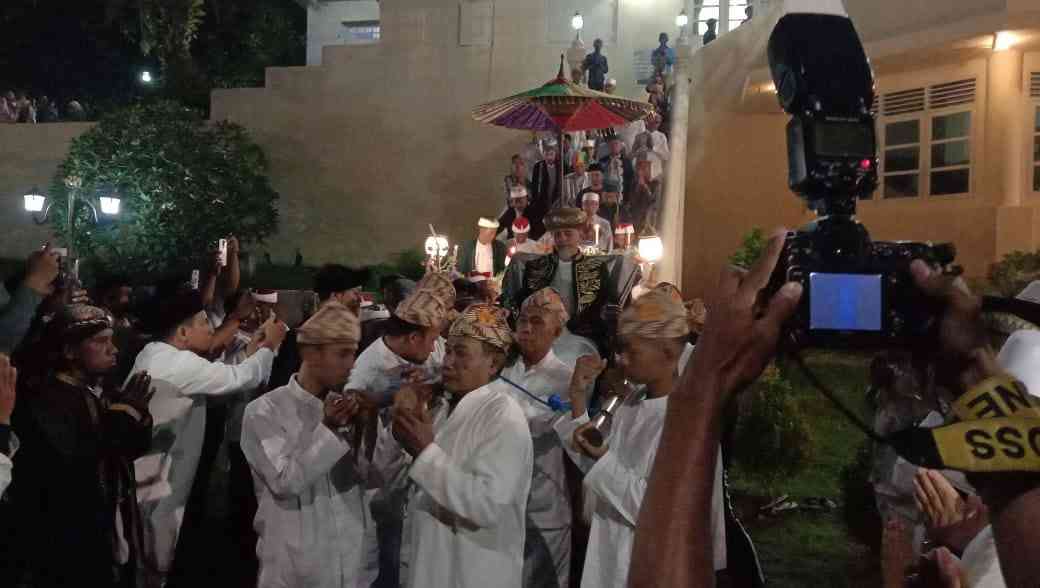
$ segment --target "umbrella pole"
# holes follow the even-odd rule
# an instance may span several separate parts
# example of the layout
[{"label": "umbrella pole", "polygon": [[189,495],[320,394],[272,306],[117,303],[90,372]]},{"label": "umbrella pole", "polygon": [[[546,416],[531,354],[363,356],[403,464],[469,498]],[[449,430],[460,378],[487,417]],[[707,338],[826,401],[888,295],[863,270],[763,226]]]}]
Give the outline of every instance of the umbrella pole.
[{"label": "umbrella pole", "polygon": [[560,193],[559,203],[562,208],[564,193],[564,182],[565,174],[564,170],[565,164],[564,140],[563,142],[564,132],[561,127],[558,137],[558,150],[559,166],[558,164],[559,172],[559,180],[558,184]]}]

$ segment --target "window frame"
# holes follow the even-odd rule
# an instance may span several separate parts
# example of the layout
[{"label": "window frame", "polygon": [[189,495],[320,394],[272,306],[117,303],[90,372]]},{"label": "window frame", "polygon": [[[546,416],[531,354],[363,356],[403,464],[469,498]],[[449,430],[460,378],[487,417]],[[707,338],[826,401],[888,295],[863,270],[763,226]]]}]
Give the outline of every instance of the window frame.
[{"label": "window frame", "polygon": [[[923,191],[923,183],[922,178],[924,161],[924,147],[925,128],[921,116],[924,112],[894,115],[889,117],[883,117],[879,114],[876,119],[877,129],[879,161],[878,168],[878,188],[868,200],[905,200],[922,197]],[[909,148],[916,145],[918,149],[918,164],[916,170],[904,170],[888,173],[885,168],[886,155],[889,149]],[[913,196],[895,197],[889,198],[885,197],[885,178],[889,176],[906,176],[915,174],[918,176],[917,185],[917,194]],[[916,120],[918,128],[918,141],[914,143],[900,143],[889,147],[887,140],[887,125]]]},{"label": "window frame", "polygon": [[[872,197],[863,201],[903,201],[966,198],[974,195],[979,158],[977,147],[979,121],[978,116],[979,106],[977,97],[974,102],[933,109],[926,107],[921,111],[884,117],[880,112],[876,116],[876,129],[878,140],[878,187]],[[919,127],[918,159],[918,196],[889,198],[885,196],[885,155],[888,148],[885,133],[887,124],[917,119]],[[968,145],[969,163],[949,166],[932,167],[932,146],[941,144],[952,143],[966,141]],[[948,194],[932,194],[932,177],[933,172],[954,171],[961,169],[968,169],[968,191]],[[937,140],[933,138],[934,119],[966,112],[970,115],[969,129],[966,136]],[[910,175],[915,172],[894,172],[886,175]],[[976,78],[977,86],[981,82]],[[898,145],[891,148],[897,148],[903,145]],[[925,89],[932,85],[928,84]]]},{"label": "window frame", "polygon": [[1037,181],[1040,174],[1040,153],[1036,146],[1040,141],[1040,128],[1038,128],[1037,121],[1040,116],[1040,97],[1036,97],[1031,99],[1029,103],[1030,107],[1029,112],[1030,118],[1028,128],[1030,128],[1030,133],[1032,140],[1027,149],[1028,157],[1030,161],[1028,181],[1028,184],[1034,194],[1040,194],[1040,182]]}]

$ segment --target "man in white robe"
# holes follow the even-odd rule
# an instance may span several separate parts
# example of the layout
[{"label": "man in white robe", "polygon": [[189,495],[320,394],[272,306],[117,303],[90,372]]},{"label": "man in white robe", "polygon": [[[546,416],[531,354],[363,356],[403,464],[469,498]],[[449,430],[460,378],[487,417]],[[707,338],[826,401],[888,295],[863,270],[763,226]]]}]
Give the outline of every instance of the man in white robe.
[{"label": "man in white robe", "polygon": [[256,550],[260,561],[259,588],[369,588],[375,574],[366,574],[376,557],[376,544],[364,488],[365,461],[348,441],[348,425],[358,411],[357,397],[339,394],[350,373],[360,339],[360,320],[343,305],[331,301],[298,329],[298,342],[302,360],[300,371],[291,378],[288,385],[269,392],[247,405],[242,425],[242,449],[252,470],[259,506],[255,527],[260,538]]},{"label": "man in white robe", "polygon": [[[621,588],[628,585],[628,575],[636,524],[661,434],[669,394],[677,381],[691,350],[684,342],[689,332],[685,309],[680,301],[662,290],[652,290],[637,300],[621,314],[618,327],[622,345],[620,364],[627,379],[639,385],[617,410],[605,442],[598,447],[585,437],[592,426],[586,412],[586,392],[606,363],[595,356],[580,358],[570,387],[573,420],[566,417],[557,420],[556,429],[569,455],[585,473],[584,486],[594,502],[591,531],[581,584],[583,588]],[[720,459],[716,467],[712,520],[716,571],[725,568],[726,561]]]},{"label": "man in white robe", "polygon": [[543,288],[524,300],[517,322],[516,338],[520,353],[518,360],[502,372],[501,379],[509,385],[508,392],[524,411],[531,433],[535,453],[532,483],[527,508],[523,585],[550,588],[569,588],[572,510],[564,463],[564,451],[552,424],[567,409],[568,389],[574,368],[562,362],[553,351],[553,346],[569,316],[558,293],[550,288]]},{"label": "man in white robe", "polygon": [[409,563],[403,584],[411,588],[440,587],[467,588],[519,588],[522,584],[525,514],[532,473],[532,442],[524,413],[505,389],[506,383],[494,379],[503,366],[512,340],[504,310],[484,304],[472,304],[450,328],[442,376],[444,386],[458,403],[435,435],[430,417],[422,409],[394,408],[393,433],[407,451],[416,457],[408,473],[415,488],[410,499],[406,534],[410,535]]},{"label": "man in white robe", "polygon": [[260,349],[241,364],[233,366],[207,360],[199,354],[209,351],[213,331],[207,320],[199,293],[183,290],[156,304],[145,326],[159,339],[145,346],[135,360],[131,373],[149,372],[155,392],[148,406],[153,418],[152,444],[149,452],[135,461],[137,492],[144,528],[144,553],[142,558],[139,585],[152,587],[165,585],[170,574],[202,448],[205,427],[207,398],[230,395],[259,387],[268,379],[275,354],[285,336],[286,328],[280,321],[266,324]]},{"label": "man in white robe", "polygon": [[[369,346],[360,356],[346,386],[349,394],[361,394],[379,408],[387,407],[394,399],[397,392],[407,385],[430,387],[439,384],[444,355],[444,341],[440,336],[449,311],[454,303],[455,290],[450,283],[438,289],[420,287],[398,305],[385,327],[385,334]],[[373,454],[378,453],[378,458],[373,459],[371,507],[379,538],[379,559],[375,572],[379,579],[378,586],[399,586],[400,553],[404,511],[408,487],[407,471],[410,460],[389,432],[389,409],[381,410],[370,425],[377,428]]]}]

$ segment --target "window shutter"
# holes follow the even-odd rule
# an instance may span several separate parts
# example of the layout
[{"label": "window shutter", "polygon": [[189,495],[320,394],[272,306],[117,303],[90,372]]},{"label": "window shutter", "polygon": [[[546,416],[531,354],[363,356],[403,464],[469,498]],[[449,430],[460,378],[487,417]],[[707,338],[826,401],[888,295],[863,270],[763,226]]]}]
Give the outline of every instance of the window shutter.
[{"label": "window shutter", "polygon": [[1040,98],[1040,72],[1031,72],[1030,81],[1030,96],[1034,98]]},{"label": "window shutter", "polygon": [[928,91],[928,100],[930,109],[939,109],[962,104],[968,104],[974,102],[976,90],[976,79],[970,78],[931,86]]},{"label": "window shutter", "polygon": [[881,106],[881,112],[886,116],[905,114],[924,111],[925,105],[925,94],[924,87],[902,91],[887,93],[882,95]]}]

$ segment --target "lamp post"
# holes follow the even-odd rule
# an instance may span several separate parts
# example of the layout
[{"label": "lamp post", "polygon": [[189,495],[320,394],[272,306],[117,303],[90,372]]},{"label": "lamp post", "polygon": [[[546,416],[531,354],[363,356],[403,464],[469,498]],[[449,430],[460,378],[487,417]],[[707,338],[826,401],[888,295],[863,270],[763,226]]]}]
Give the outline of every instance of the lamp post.
[{"label": "lamp post", "polygon": [[[68,256],[72,257],[71,249],[74,242],[75,228],[75,216],[76,208],[79,203],[85,204],[90,211],[92,222],[97,225],[99,218],[98,208],[104,216],[114,216],[119,214],[121,206],[121,200],[116,190],[106,191],[106,195],[98,197],[97,206],[92,200],[81,195],[82,179],[76,176],[70,176],[65,179],[65,184],[67,188],[66,209],[67,218],[66,245],[70,252]],[[33,220],[36,224],[41,225],[47,223],[55,202],[44,195],[35,187],[23,196],[23,205],[26,211],[31,212]]]},{"label": "lamp post", "polygon": [[663,243],[661,239],[652,228],[649,228],[640,236],[638,244],[639,257],[648,263],[650,267],[647,278],[647,283],[651,287],[656,283],[654,279],[654,272],[656,263],[662,259],[664,250]]},{"label": "lamp post", "polygon": [[676,24],[679,29],[680,33],[678,41],[678,44],[684,44],[688,43],[688,28],[689,18],[685,9],[685,7],[676,18]]},{"label": "lamp post", "polygon": [[456,262],[458,247],[456,244],[453,252],[449,257],[450,245],[447,235],[437,234],[432,225],[429,225],[430,231],[430,235],[426,237],[424,244],[424,249],[426,256],[425,267],[426,273],[435,272],[447,272],[453,270]]},{"label": "lamp post", "polygon": [[575,30],[576,34],[575,38],[567,52],[567,60],[572,72],[581,68],[586,56],[587,51],[581,36],[581,32],[584,26],[584,19],[580,12],[576,12],[571,21],[571,27]]}]

